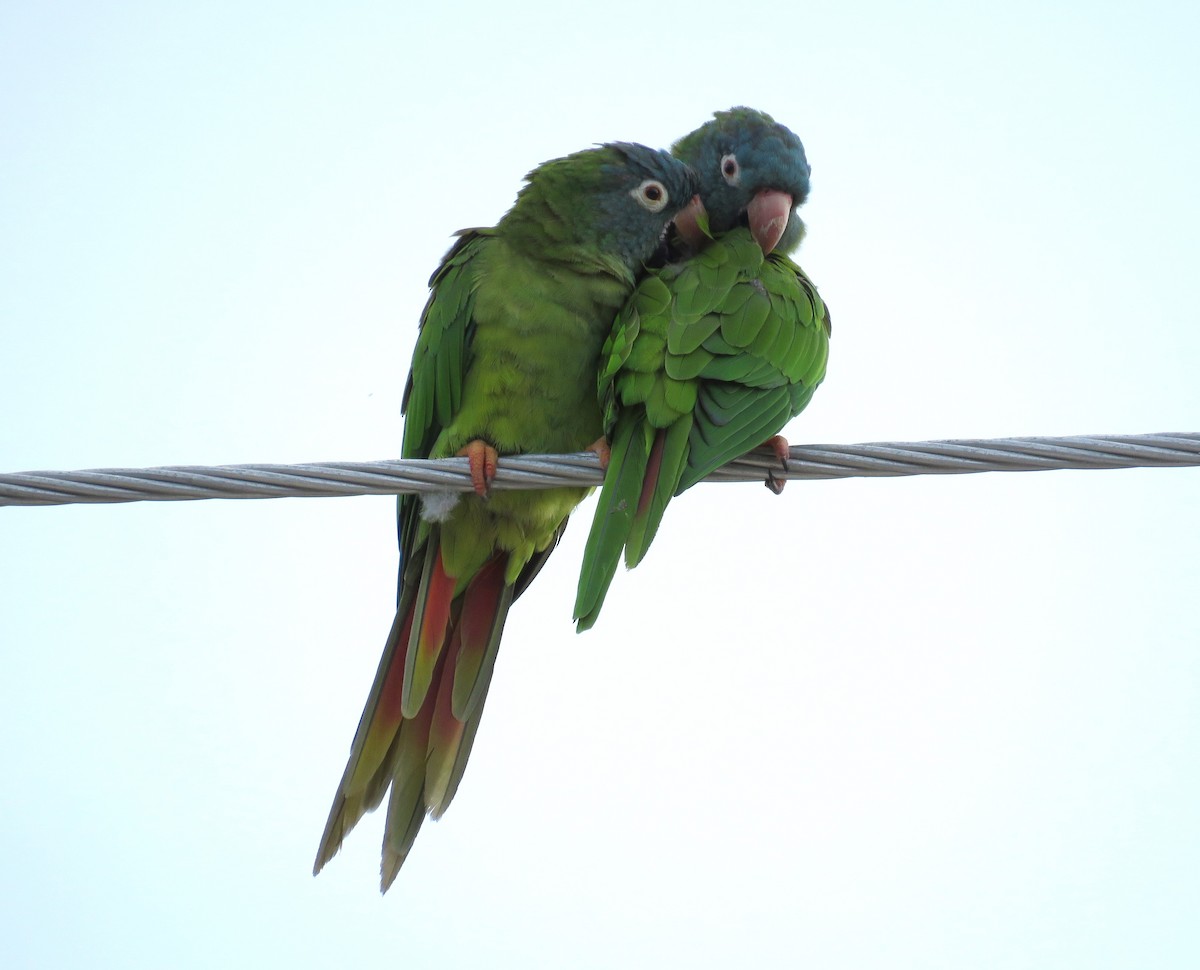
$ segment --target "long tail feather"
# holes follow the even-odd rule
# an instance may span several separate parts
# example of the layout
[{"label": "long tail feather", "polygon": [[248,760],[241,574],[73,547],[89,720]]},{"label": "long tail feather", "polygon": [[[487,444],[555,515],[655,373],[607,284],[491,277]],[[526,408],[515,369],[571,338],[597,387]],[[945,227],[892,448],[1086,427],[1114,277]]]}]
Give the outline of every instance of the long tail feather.
[{"label": "long tail feather", "polygon": [[407,650],[402,698],[402,711],[405,717],[414,717],[423,704],[433,678],[433,673],[448,635],[451,619],[451,610],[456,582],[444,570],[439,543],[431,542],[414,615],[413,628],[417,633],[415,648]]},{"label": "long tail feather", "polygon": [[615,573],[643,491],[652,440],[650,427],[627,412],[614,428],[610,444],[610,459],[585,548],[574,613],[579,633],[588,629],[594,624]]},{"label": "long tail feather", "polygon": [[455,796],[465,771],[468,759],[472,750],[482,713],[482,705],[463,725],[456,752],[453,762],[448,764],[448,770],[439,790],[433,794],[426,797],[430,816],[435,820],[440,819],[447,809]]},{"label": "long tail feather", "polygon": [[513,588],[504,582],[507,557],[499,554],[488,562],[473,579],[464,592],[446,667],[441,673],[429,744],[429,755],[426,767],[426,806],[435,820],[443,814],[453,798],[467,761],[491,678],[506,615],[513,598]]},{"label": "long tail feather", "polygon": [[351,752],[323,833],[314,865],[314,876],[336,854],[346,836],[365,813],[378,807],[390,781],[390,754],[402,721],[400,701],[406,652],[412,625],[412,600],[416,590],[409,590],[407,597],[403,597],[385,645],[381,659],[351,747]]},{"label": "long tail feather", "polygon": [[648,469],[646,486],[630,534],[626,540],[625,559],[628,568],[634,568],[644,557],[657,532],[668,504],[677,491],[678,484],[685,468],[689,449],[688,438],[692,423],[690,415],[685,415],[664,430],[658,430],[652,457],[657,457],[656,465]]},{"label": "long tail feather", "polygon": [[690,415],[685,415],[665,429],[654,429],[640,412],[631,409],[621,416],[613,433],[610,461],[585,549],[574,614],[579,632],[589,629],[597,619],[623,550],[627,567],[636,566],[646,554],[686,465],[692,420]]},{"label": "long tail feather", "polygon": [[425,813],[425,767],[434,708],[434,697],[430,696],[414,718],[405,720],[400,729],[392,769],[392,783],[384,830],[381,864],[381,892],[386,892],[396,877],[410,850],[423,821]]},{"label": "long tail feather", "polygon": [[447,654],[447,669],[440,675],[436,696],[432,697],[432,714],[426,761],[423,767],[423,792],[422,809],[432,812],[441,805],[450,771],[461,745],[465,723],[454,715],[451,701],[456,672],[462,661],[462,627],[458,626]]},{"label": "long tail feather", "polygon": [[506,617],[514,597],[514,589],[503,582],[508,557],[497,555],[485,565],[463,593],[462,605],[458,622],[461,635],[461,648],[453,672],[452,713],[460,721],[468,720],[481,704],[490,680]]},{"label": "long tail feather", "polygon": [[458,597],[452,596],[458,582],[445,573],[439,550],[439,535],[435,529],[429,540],[419,580],[403,587],[399,606],[318,851],[314,874],[336,853],[346,835],[365,813],[377,807],[390,786],[382,852],[381,887],[386,892],[406,859],[427,812],[437,819],[447,810],[461,780],[480,719],[508,609],[514,598],[515,587],[504,582],[508,556],[499,553],[489,560]]}]

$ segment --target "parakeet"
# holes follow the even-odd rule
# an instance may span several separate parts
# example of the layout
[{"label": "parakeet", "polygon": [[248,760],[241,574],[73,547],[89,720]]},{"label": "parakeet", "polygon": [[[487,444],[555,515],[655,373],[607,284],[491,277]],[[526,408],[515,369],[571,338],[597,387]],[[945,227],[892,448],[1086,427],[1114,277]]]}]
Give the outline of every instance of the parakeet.
[{"label": "parakeet", "polygon": [[595,391],[599,354],[614,319],[672,219],[698,190],[694,172],[670,154],[631,143],[611,143],[546,162],[530,173],[513,206],[494,228],[464,230],[432,276],[404,399],[403,457],[469,457],[475,492],[399,497],[399,530],[401,557],[397,610],[314,863],[314,875],[336,853],[348,831],[390,791],[382,853],[381,888],[385,892],[400,869],[426,814],[441,817],[456,792],[477,730],[507,612],[550,555],[584,488],[488,492],[499,454],[576,452],[598,443],[604,429]]},{"label": "parakeet", "polygon": [[[603,350],[598,383],[612,452],[585,551],[574,614],[580,632],[593,626],[622,553],[630,569],[643,559],[671,499],[731,460],[767,442],[786,466],[787,443],[776,433],[807,405],[826,372],[830,316],[810,279],[786,255],[798,246],[806,231],[795,211],[808,197],[810,170],[800,138],[766,114],[746,107],[722,112],[674,145],[672,152],[697,170],[701,199],[675,219],[682,255],[645,278],[618,317]],[[778,492],[783,483],[770,478],[767,482]]]}]

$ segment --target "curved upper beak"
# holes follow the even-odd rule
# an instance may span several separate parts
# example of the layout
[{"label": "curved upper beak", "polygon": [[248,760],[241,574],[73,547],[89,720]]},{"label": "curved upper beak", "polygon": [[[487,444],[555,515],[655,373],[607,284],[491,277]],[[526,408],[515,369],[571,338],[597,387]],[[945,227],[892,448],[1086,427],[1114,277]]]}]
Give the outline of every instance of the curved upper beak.
[{"label": "curved upper beak", "polygon": [[757,193],[747,208],[747,214],[750,231],[765,255],[769,254],[779,242],[787,227],[791,211],[793,199],[790,194],[774,189],[764,189]]}]

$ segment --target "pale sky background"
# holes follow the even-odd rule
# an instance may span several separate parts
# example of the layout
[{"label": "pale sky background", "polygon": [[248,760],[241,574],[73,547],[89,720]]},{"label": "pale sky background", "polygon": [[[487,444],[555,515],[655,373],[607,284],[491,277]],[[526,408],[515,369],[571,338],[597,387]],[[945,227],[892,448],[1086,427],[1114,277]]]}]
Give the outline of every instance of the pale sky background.
[{"label": "pale sky background", "polygon": [[[546,570],[512,613],[473,761],[451,812],[425,829],[391,893],[377,894],[379,815],[368,817],[318,880],[310,864],[392,613],[396,553],[389,497],[0,510],[0,958],[5,968],[436,967],[1193,968],[1200,962],[1200,469],[794,483],[779,500],[759,486],[699,486],[673,506],[646,563],[617,580],[597,629],[576,637],[569,617],[589,502]],[[771,112],[803,137],[815,171],[802,261],[832,308],[834,336],[828,381],[789,431],[793,442],[1200,430],[1196,225],[1200,224],[1200,15],[1194,3],[629,4],[6,3],[0,19],[0,469],[387,458],[399,453],[400,397],[428,277],[458,227],[494,223],[535,163],[608,139],[666,145],[722,108],[745,103]]]}]

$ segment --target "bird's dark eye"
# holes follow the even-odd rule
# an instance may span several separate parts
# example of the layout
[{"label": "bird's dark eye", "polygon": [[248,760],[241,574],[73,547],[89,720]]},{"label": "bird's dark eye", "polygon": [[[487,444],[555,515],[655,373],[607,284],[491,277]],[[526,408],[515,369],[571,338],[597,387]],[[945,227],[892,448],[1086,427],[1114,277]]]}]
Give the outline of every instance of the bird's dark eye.
[{"label": "bird's dark eye", "polygon": [[656,180],[645,180],[630,193],[642,207],[655,214],[665,208],[669,201],[669,194],[663,184]]},{"label": "bird's dark eye", "polygon": [[740,178],[740,167],[735,155],[730,153],[723,156],[720,162],[721,172],[725,180],[729,185],[733,186],[737,185]]}]

